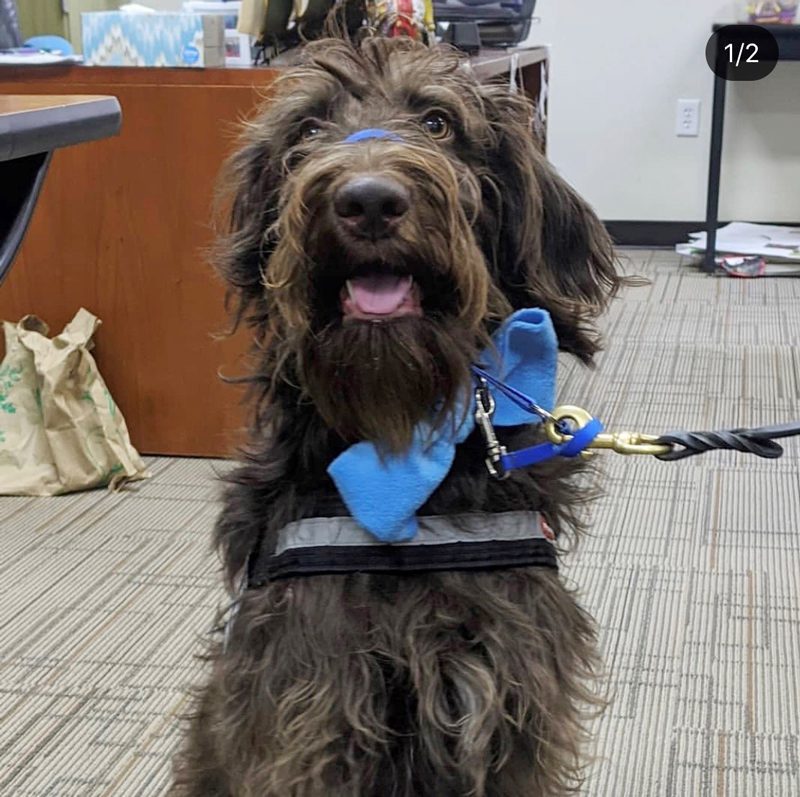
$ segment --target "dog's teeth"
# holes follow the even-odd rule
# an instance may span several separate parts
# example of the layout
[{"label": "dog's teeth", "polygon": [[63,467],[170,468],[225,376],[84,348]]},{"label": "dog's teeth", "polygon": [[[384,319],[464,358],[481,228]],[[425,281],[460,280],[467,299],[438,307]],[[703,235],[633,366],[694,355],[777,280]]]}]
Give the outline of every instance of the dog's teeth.
[{"label": "dog's teeth", "polygon": [[351,280],[348,279],[346,282],[346,287],[348,295],[351,301],[355,301]]}]

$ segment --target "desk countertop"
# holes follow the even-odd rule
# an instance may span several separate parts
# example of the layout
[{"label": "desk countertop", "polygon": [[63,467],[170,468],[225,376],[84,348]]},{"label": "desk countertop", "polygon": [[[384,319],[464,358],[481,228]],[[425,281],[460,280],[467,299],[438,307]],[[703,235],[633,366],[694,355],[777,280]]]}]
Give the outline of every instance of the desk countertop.
[{"label": "desk countertop", "polygon": [[117,134],[121,123],[121,111],[117,98],[105,96],[2,95],[0,99],[0,161],[10,160],[70,145],[103,138]]},{"label": "desk countertop", "polygon": [[[0,66],[0,81],[58,81],[91,89],[91,85],[106,85],[112,81],[124,85],[187,86],[259,86],[266,89],[285,68],[292,64],[298,51],[290,50],[273,59],[269,66],[210,67],[205,68],[60,65],[31,67],[17,66]],[[483,81],[508,71],[512,56],[517,56],[517,64],[521,68],[547,60],[549,53],[548,45],[539,45],[531,47],[484,50],[470,59],[476,74]]]}]

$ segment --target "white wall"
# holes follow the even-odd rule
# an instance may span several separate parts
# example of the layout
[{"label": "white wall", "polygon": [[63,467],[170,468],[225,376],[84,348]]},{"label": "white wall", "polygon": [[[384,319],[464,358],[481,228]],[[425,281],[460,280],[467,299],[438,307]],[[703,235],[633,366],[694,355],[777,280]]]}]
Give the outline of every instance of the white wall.
[{"label": "white wall", "polygon": [[[714,21],[733,21],[745,3],[704,0],[539,0],[534,14],[543,21],[533,27],[528,43],[551,43],[548,155],[561,172],[594,206],[605,220],[701,220],[705,214],[713,76],[705,61],[705,47]],[[728,83],[720,218],[800,222],[800,62],[779,64],[769,78],[753,83]],[[674,134],[677,98],[701,98],[701,136],[681,139]]]},{"label": "white wall", "polygon": [[174,12],[181,11],[182,0],[134,0],[155,9],[161,11]]},{"label": "white wall", "polygon": [[62,7],[67,15],[67,23],[69,34],[69,38],[75,47],[77,52],[82,52],[81,13],[86,12],[116,10],[120,4],[120,0],[66,0],[66,2],[62,2]]}]

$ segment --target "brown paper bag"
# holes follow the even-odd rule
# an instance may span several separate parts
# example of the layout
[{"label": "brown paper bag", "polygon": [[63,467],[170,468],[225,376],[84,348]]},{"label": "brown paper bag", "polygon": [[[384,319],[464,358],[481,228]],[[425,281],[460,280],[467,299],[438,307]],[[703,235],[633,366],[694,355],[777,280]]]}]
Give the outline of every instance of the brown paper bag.
[{"label": "brown paper bag", "polygon": [[129,480],[144,478],[149,475],[141,458],[131,444],[124,418],[112,399],[90,352],[93,336],[101,321],[82,308],[59,336],[49,340],[46,325],[34,316],[27,316],[15,325],[5,322],[6,355],[0,367],[0,494],[52,495],[107,485],[115,487]]}]

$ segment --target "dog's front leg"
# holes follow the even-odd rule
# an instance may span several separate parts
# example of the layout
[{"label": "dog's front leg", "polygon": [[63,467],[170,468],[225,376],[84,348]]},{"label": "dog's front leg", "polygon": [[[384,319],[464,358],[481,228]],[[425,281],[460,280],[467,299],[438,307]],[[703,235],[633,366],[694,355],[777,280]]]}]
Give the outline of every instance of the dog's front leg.
[{"label": "dog's front leg", "polygon": [[188,731],[182,747],[175,759],[173,784],[169,792],[169,797],[234,797],[225,770],[219,765],[214,735],[212,731],[215,699],[213,679],[197,699],[195,711],[189,718]]}]

